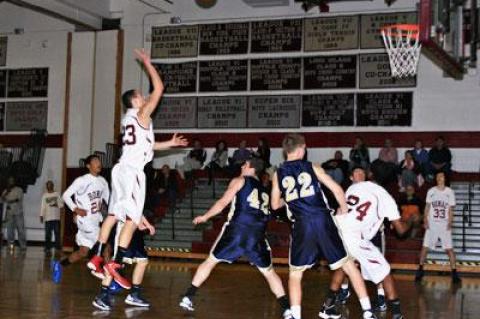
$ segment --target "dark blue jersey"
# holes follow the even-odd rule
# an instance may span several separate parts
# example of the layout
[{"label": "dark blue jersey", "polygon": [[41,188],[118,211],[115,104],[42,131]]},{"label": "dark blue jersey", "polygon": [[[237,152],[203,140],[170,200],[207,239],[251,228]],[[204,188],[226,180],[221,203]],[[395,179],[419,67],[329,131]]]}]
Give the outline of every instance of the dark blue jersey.
[{"label": "dark blue jersey", "polygon": [[279,186],[283,198],[287,206],[287,213],[296,220],[304,218],[317,217],[322,216],[330,211],[327,200],[324,194],[320,183],[315,173],[311,162],[302,160],[285,161],[278,169],[277,174]]},{"label": "dark blue jersey", "polygon": [[228,215],[228,221],[230,225],[241,225],[250,227],[256,230],[264,230],[269,219],[269,195],[266,189],[258,179],[248,176],[244,176],[245,182],[243,187],[236,194],[231,204],[230,211]]}]

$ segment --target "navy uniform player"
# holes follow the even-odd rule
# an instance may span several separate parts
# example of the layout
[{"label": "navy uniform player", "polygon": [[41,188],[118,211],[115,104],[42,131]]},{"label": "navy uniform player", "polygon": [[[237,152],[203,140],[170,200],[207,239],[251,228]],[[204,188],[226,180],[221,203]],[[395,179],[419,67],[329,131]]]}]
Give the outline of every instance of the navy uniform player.
[{"label": "navy uniform player", "polygon": [[[306,145],[304,137],[299,134],[288,134],[283,141],[283,150],[287,157],[287,161],[282,164],[274,175],[272,182],[272,194],[271,203],[274,210],[286,205],[290,218],[294,221],[292,230],[289,261],[290,265],[289,280],[289,291],[292,315],[296,319],[301,319],[302,280],[303,272],[315,265],[322,256],[327,260],[331,269],[337,272],[343,271],[348,275],[359,298],[363,313],[363,318],[376,318],[371,310],[371,306],[364,282],[359,271],[345,250],[344,245],[332,218],[330,209],[322,189],[323,185],[331,190],[339,204],[338,214],[346,214],[347,206],[343,190],[321,167],[303,159]],[[319,314],[320,318],[339,318],[342,316],[335,310],[335,301],[338,290],[330,289],[325,302]]]},{"label": "navy uniform player", "polygon": [[180,303],[180,307],[188,311],[194,311],[193,300],[197,290],[206,280],[212,271],[219,262],[225,262],[232,263],[242,256],[246,256],[250,262],[258,268],[267,281],[271,290],[276,297],[282,309],[284,318],[291,318],[288,301],[281,280],[272,267],[271,252],[265,234],[267,223],[269,219],[269,194],[256,175],[263,169],[263,163],[260,159],[252,158],[241,167],[241,175],[231,181],[224,195],[203,215],[197,217],[193,220],[194,224],[204,223],[214,216],[219,214],[231,203],[227,222],[223,226],[222,230],[215,242],[208,257],[198,268],[193,278],[191,285],[187,290]]},{"label": "navy uniform player", "polygon": [[[134,306],[146,308],[150,307],[150,303],[142,296],[141,290],[141,286],[148,263],[148,256],[145,250],[144,238],[145,232],[144,230],[137,229],[133,236],[128,249],[123,258],[123,263],[131,265],[135,264],[132,275],[132,287],[129,293],[125,299],[125,304]],[[113,278],[107,273],[105,278],[102,282],[102,287],[100,292],[92,302],[93,306],[101,310],[107,311],[111,310],[112,306],[110,295],[118,292],[122,288],[114,281],[112,281]],[[115,248],[113,256],[117,255],[118,247],[118,243],[119,235],[124,224],[123,222],[118,222],[115,231],[110,237],[110,246]],[[141,222],[144,224],[150,235],[155,235],[155,228],[146,219]]]}]

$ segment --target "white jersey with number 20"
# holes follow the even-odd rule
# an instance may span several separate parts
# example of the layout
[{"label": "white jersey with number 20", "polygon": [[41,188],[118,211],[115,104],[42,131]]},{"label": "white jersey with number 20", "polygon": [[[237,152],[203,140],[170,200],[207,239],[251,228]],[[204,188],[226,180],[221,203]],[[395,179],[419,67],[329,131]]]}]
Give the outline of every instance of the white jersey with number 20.
[{"label": "white jersey with number 20", "polygon": [[138,118],[138,109],[128,109],[121,122],[122,136],[122,154],[119,162],[138,169],[143,170],[144,166],[153,159],[154,151],[153,152],[154,140],[153,125],[151,122],[148,128],[142,126]]},{"label": "white jersey with number 20", "polygon": [[371,240],[379,230],[385,218],[391,221],[400,219],[398,208],[395,201],[384,188],[372,182],[367,181],[353,184],[346,191],[347,202],[349,210],[347,214],[337,216],[337,221],[343,234],[359,235],[366,240]]}]

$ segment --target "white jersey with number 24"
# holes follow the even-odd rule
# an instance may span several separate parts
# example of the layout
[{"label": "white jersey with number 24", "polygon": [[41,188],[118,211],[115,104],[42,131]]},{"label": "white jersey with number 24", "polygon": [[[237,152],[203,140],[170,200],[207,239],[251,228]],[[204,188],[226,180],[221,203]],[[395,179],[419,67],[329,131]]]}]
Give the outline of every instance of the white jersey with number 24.
[{"label": "white jersey with number 24", "polygon": [[371,240],[382,225],[385,218],[391,221],[400,219],[398,208],[395,201],[384,188],[372,182],[367,181],[352,184],[346,191],[347,203],[349,210],[347,214],[342,215],[338,215],[336,219],[343,234],[360,235],[362,239]]}]

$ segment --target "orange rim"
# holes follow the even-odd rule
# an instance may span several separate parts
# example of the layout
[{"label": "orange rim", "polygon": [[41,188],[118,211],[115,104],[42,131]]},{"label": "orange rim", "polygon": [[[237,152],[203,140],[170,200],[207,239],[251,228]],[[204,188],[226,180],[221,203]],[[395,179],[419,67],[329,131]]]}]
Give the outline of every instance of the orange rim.
[{"label": "orange rim", "polygon": [[381,29],[385,34],[387,36],[403,37],[408,35],[416,39],[419,37],[419,33],[420,29],[419,25],[413,24],[398,24],[394,25],[388,25],[381,28]]}]

